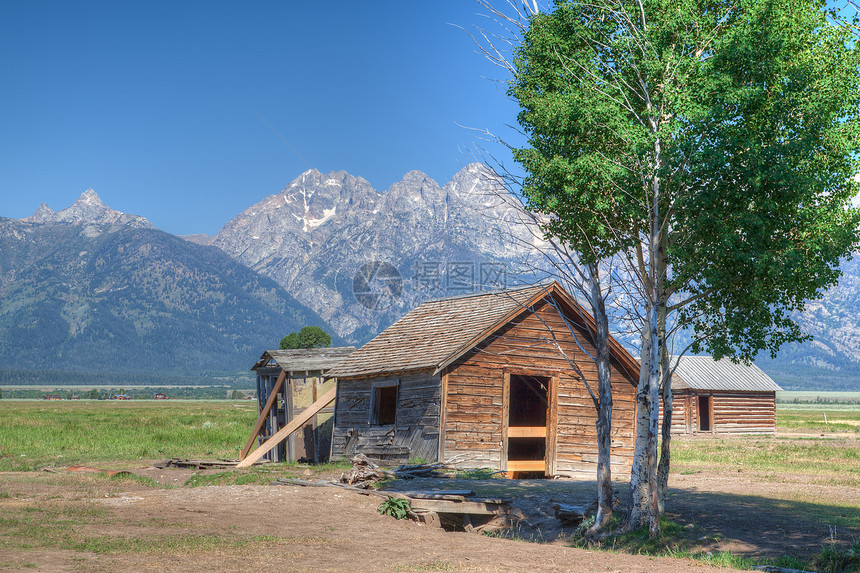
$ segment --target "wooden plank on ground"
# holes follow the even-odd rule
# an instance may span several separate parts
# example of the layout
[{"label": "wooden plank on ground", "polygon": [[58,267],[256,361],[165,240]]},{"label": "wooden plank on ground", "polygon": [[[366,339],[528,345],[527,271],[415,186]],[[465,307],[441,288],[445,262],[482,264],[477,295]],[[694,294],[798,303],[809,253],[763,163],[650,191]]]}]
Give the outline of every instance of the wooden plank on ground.
[{"label": "wooden plank on ground", "polygon": [[269,451],[308,421],[320,410],[334,400],[336,395],[336,387],[333,387],[320,398],[267,440],[259,447],[240,462],[236,467],[241,468],[248,467],[263,456]]},{"label": "wooden plank on ground", "polygon": [[412,499],[410,505],[414,511],[432,511],[438,513],[457,513],[477,515],[497,515],[508,511],[507,504],[502,504],[488,503],[477,501],[456,501],[429,499]]},{"label": "wooden plank on ground", "polygon": [[268,417],[271,410],[277,398],[277,396],[285,380],[287,374],[286,370],[282,370],[264,407],[261,411],[253,431],[240,455],[240,460],[244,460],[260,432],[265,421]]},{"label": "wooden plank on ground", "polygon": [[391,497],[406,497],[394,492],[382,492],[374,490],[364,489],[344,484],[340,484],[321,481],[312,481],[289,478],[281,478],[270,483],[270,485],[293,485],[309,487],[333,487],[348,490],[362,495],[371,496],[375,496],[384,498]]},{"label": "wooden plank on ground", "polygon": [[417,499],[440,499],[454,501],[465,501],[466,497],[474,495],[474,491],[470,490],[422,490],[420,491],[399,491],[400,494]]}]

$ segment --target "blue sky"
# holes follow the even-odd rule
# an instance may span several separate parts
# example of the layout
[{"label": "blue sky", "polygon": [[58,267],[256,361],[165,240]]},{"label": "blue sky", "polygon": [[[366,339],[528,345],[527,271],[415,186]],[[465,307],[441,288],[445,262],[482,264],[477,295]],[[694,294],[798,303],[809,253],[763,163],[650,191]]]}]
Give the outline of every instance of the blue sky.
[{"label": "blue sky", "polygon": [[[365,178],[377,189],[386,189],[411,169],[419,169],[444,184],[483,143],[467,126],[490,130],[514,141],[515,108],[492,79],[504,79],[504,74],[479,55],[467,34],[449,23],[469,28],[489,24],[478,4],[470,0],[360,3],[354,2],[301,3],[265,0],[254,2],[3,2],[0,6],[0,67],[4,89],[0,90],[0,216],[19,218],[30,215],[43,200],[58,211],[91,186],[110,207],[149,218],[157,227],[176,234],[216,233],[229,219],[267,195],[277,192],[309,166],[265,124],[269,122],[312,166],[324,172],[342,169]],[[506,158],[501,147],[491,149]]]}]

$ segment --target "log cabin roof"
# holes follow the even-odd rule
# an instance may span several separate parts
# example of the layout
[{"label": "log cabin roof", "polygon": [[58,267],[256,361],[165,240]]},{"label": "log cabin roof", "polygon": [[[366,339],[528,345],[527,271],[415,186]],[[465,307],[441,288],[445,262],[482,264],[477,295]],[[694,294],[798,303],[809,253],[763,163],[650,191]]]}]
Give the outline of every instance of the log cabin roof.
[{"label": "log cabin roof", "polygon": [[[327,375],[342,378],[380,375],[411,370],[431,369],[438,373],[512,319],[531,310],[537,303],[549,297],[566,307],[567,311],[593,327],[593,318],[556,282],[511,289],[486,292],[429,301],[418,306],[331,370]],[[616,340],[611,338],[610,345],[613,356],[635,380],[638,372],[638,364]]]},{"label": "log cabin roof", "polygon": [[736,364],[726,357],[716,362],[711,356],[682,356],[674,373],[671,387],[676,390],[687,389],[702,390],[770,392],[783,390],[768,375],[755,365]]},{"label": "log cabin roof", "polygon": [[264,352],[251,370],[255,370],[270,365],[279,367],[283,370],[295,372],[308,371],[327,371],[357,350],[354,346],[338,347],[289,350],[269,350]]}]

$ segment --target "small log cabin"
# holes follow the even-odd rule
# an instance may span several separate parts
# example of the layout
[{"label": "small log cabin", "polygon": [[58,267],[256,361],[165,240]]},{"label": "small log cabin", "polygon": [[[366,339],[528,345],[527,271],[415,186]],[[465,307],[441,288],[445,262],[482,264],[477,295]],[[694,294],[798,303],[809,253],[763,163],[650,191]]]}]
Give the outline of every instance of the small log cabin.
[{"label": "small log cabin", "polygon": [[[592,341],[593,318],[557,283],[550,284],[429,301],[419,306],[331,370],[328,375],[338,377],[331,459],[345,459],[357,453],[396,464],[412,460],[456,462],[460,467],[490,467],[514,476],[540,472],[547,476],[593,477],[596,471],[596,411],[586,385],[597,393],[597,375]],[[612,471],[629,471],[634,447],[635,389],[639,364],[613,338],[611,368],[613,396],[612,443]],[[582,376],[572,368],[565,355],[577,366]]]},{"label": "small log cabin", "polygon": [[[278,378],[285,372],[285,379],[258,437],[258,443],[262,444],[268,437],[274,434],[337,383],[334,379],[324,380],[323,376],[335,365],[355,351],[355,347],[336,347],[295,350],[266,350],[251,369],[256,372],[257,386],[258,412],[262,412],[274,389]],[[272,461],[295,461],[303,459],[313,462],[325,461],[329,457],[333,407],[323,409],[307,423],[265,456]]]},{"label": "small log cabin", "polygon": [[771,378],[755,365],[736,364],[727,358],[716,361],[711,356],[682,356],[672,378],[673,407],[672,434],[774,433],[776,428],[775,392],[782,390]]}]

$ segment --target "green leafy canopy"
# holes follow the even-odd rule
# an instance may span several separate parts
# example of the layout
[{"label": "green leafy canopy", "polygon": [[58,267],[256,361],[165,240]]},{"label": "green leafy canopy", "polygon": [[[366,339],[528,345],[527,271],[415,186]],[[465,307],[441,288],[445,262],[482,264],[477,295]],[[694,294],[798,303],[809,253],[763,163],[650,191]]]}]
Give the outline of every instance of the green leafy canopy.
[{"label": "green leafy canopy", "polygon": [[774,353],[782,343],[804,338],[790,315],[839,280],[839,261],[858,245],[859,211],[849,205],[859,188],[853,177],[860,171],[860,52],[849,29],[818,0],[659,0],[646,2],[597,0],[587,3],[560,1],[551,12],[533,15],[515,57],[516,76],[508,91],[521,105],[518,120],[529,138],[527,147],[515,150],[515,158],[527,172],[523,190],[530,208],[552,216],[544,229],[591,261],[632,254],[648,227],[654,181],[659,184],[660,231],[665,238],[666,296],[680,323],[695,332],[693,350],[748,359],[763,349]]}]

